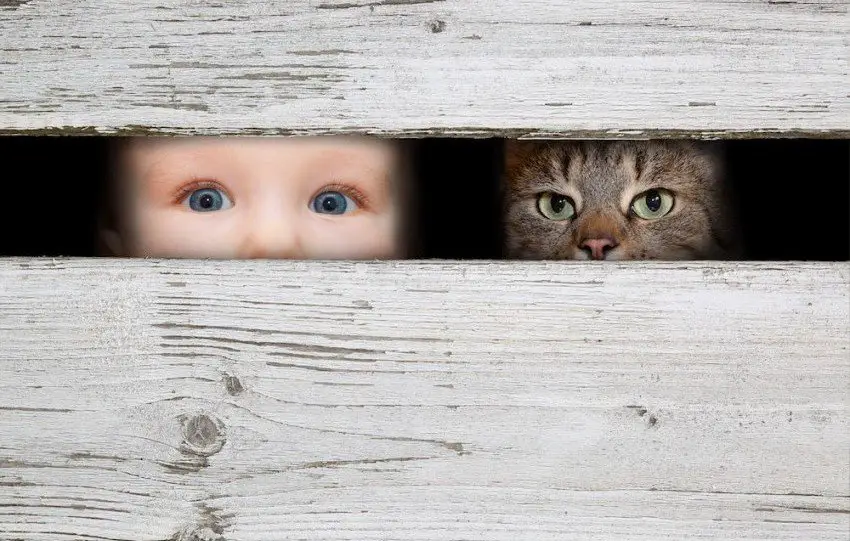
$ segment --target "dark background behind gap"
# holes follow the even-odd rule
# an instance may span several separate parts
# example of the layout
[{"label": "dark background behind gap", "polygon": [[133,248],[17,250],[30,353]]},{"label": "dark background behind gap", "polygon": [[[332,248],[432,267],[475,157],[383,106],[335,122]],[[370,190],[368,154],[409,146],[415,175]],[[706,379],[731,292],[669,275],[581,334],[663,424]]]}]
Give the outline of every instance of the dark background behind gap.
[{"label": "dark background behind gap", "polygon": [[[850,143],[846,140],[751,140],[727,142],[727,169],[736,189],[748,259],[765,260],[850,260]],[[0,142],[6,203],[0,215],[0,256],[86,256],[95,255],[97,215],[101,183],[105,177],[106,139],[102,137],[1,137]],[[497,180],[501,162],[501,141],[493,139],[427,139],[419,141],[416,156],[421,223],[421,258],[496,259],[500,257],[499,197]]]}]

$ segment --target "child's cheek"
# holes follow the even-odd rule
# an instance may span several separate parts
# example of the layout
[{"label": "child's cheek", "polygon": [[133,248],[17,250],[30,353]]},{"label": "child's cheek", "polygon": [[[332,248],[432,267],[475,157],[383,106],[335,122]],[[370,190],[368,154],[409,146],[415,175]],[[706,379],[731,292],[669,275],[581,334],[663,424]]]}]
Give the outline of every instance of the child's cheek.
[{"label": "child's cheek", "polygon": [[380,215],[363,213],[351,216],[327,218],[323,217],[315,220],[304,230],[303,244],[306,258],[311,259],[390,259],[399,257],[400,251],[396,224],[393,216],[389,214]]},{"label": "child's cheek", "polygon": [[234,228],[228,226],[230,219],[222,213],[211,212],[204,214],[189,212],[179,206],[163,210],[152,210],[140,216],[136,228],[135,253],[130,255],[144,257],[183,258],[237,258],[235,232]]}]

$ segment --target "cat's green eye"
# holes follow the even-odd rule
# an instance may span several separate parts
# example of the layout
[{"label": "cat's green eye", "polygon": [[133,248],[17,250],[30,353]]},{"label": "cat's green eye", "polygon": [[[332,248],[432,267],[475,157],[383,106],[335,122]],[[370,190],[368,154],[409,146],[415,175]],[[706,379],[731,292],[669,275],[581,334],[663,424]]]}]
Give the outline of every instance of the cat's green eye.
[{"label": "cat's green eye", "polygon": [[666,215],[672,210],[674,202],[674,197],[672,193],[667,190],[661,189],[652,189],[640,194],[633,199],[631,206],[633,213],[640,218],[647,220],[653,220],[658,219]]},{"label": "cat's green eye", "polygon": [[557,221],[567,220],[575,216],[576,212],[574,203],[569,197],[559,194],[551,192],[544,192],[538,198],[538,209],[544,217],[550,220]]}]

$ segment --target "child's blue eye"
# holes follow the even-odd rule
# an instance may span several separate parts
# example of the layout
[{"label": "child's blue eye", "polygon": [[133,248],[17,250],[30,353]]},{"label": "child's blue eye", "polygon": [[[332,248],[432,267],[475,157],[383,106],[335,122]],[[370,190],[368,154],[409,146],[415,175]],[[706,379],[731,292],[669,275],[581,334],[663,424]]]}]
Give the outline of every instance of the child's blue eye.
[{"label": "child's blue eye", "polygon": [[357,204],[351,198],[337,191],[327,191],[319,194],[313,199],[310,206],[313,211],[320,214],[333,214],[338,215],[357,209]]},{"label": "child's blue eye", "polygon": [[221,190],[214,188],[205,188],[196,190],[189,195],[188,202],[190,209],[197,212],[208,212],[221,210],[232,207],[233,205],[229,198]]}]

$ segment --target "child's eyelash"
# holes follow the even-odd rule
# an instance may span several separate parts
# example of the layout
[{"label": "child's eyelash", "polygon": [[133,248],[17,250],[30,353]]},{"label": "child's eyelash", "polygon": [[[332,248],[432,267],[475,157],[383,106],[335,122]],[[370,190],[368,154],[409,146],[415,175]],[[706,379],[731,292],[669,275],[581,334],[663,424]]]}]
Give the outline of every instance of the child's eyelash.
[{"label": "child's eyelash", "polygon": [[313,199],[320,194],[325,192],[334,191],[340,192],[352,198],[359,207],[367,209],[370,207],[370,200],[364,193],[353,186],[339,183],[331,183],[319,189],[313,197]]},{"label": "child's eyelash", "polygon": [[[173,197],[175,203],[182,203],[189,195],[195,191],[203,189],[219,189],[229,197],[231,197],[226,188],[216,181],[205,179],[196,179],[186,184],[185,184],[175,191]],[[355,187],[347,184],[337,183],[332,183],[324,186],[316,192],[313,198],[324,192],[335,191],[341,192],[354,200],[359,207],[368,209],[370,206],[370,200],[364,193]]]},{"label": "child's eyelash", "polygon": [[182,186],[175,192],[173,197],[175,203],[182,203],[192,192],[202,189],[217,189],[223,192],[229,197],[231,196],[226,189],[219,183],[215,181],[206,179],[193,179],[192,181]]}]

